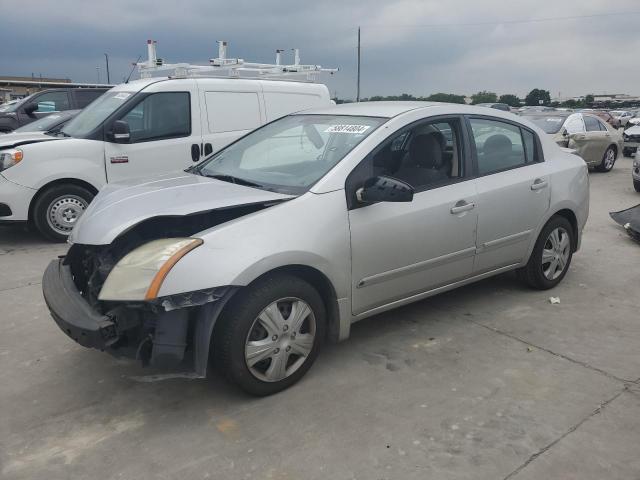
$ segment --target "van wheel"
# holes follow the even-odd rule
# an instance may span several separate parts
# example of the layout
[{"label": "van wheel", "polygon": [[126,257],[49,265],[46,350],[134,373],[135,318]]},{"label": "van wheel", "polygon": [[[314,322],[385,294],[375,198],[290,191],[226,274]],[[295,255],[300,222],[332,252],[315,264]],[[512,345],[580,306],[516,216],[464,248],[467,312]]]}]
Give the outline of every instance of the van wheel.
[{"label": "van wheel", "polygon": [[616,159],[616,151],[613,146],[609,146],[605,152],[602,159],[601,163],[595,169],[602,172],[607,172],[611,171],[615,163]]},{"label": "van wheel", "polygon": [[566,218],[559,216],[553,216],[542,230],[537,240],[527,265],[517,271],[518,276],[534,289],[544,290],[555,287],[565,276],[571,263],[575,234],[572,226]]},{"label": "van wheel", "polygon": [[297,382],[309,370],[317,355],[325,335],[326,316],[324,304],[318,292],[308,283],[294,276],[279,273],[266,276],[235,295],[225,310],[214,334],[214,358],[216,366],[228,379],[250,394],[260,396],[270,395],[287,388]]},{"label": "van wheel", "polygon": [[33,221],[38,231],[45,237],[54,241],[65,241],[79,218],[92,200],[94,196],[88,189],[72,184],[61,184],[49,188],[39,195],[34,205],[33,212]]}]

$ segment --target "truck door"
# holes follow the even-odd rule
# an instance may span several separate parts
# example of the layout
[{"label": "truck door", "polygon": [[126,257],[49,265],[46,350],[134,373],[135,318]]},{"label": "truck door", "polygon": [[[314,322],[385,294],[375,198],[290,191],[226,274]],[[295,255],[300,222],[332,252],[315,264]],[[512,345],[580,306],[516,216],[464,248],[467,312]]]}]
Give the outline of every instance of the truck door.
[{"label": "truck door", "polygon": [[[145,177],[164,172],[183,170],[201,158],[202,142],[199,101],[195,79],[180,80],[176,88],[169,91],[147,92],[106,127],[105,156],[107,178],[109,182],[138,177]],[[114,133],[114,123],[120,120],[129,131],[128,139],[120,133],[116,139]]]}]

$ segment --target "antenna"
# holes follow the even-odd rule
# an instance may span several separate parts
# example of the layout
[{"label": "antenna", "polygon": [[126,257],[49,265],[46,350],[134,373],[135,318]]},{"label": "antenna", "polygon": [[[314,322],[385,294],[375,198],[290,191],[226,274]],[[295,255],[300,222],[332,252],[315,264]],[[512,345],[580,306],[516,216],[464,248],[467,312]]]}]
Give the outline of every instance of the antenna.
[{"label": "antenna", "polygon": [[124,83],[129,83],[131,76],[142,56],[140,54],[137,59],[132,65],[133,65],[131,70],[129,74]]},{"label": "antenna", "polygon": [[324,68],[318,65],[301,65],[299,49],[292,49],[294,56],[294,63],[290,65],[282,65],[282,49],[276,50],[276,64],[247,62],[243,59],[237,58],[229,58],[227,54],[228,42],[220,40],[218,42],[218,57],[209,60],[209,65],[194,65],[186,63],[178,63],[174,64],[166,63],[161,59],[157,58],[157,41],[147,40],[148,59],[144,62],[137,61],[134,66],[137,66],[141,78],[148,78],[159,75],[177,77],[192,77],[196,76],[236,78],[284,79],[313,82],[320,73],[334,73],[339,70]]}]

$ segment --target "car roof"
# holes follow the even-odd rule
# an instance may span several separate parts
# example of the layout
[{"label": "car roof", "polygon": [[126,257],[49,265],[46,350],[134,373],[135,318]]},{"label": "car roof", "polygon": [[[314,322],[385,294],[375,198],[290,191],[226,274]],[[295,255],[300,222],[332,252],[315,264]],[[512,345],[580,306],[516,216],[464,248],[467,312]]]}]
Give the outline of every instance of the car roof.
[{"label": "car roof", "polygon": [[349,103],[326,107],[309,109],[297,114],[326,115],[334,115],[365,116],[391,118],[413,110],[424,109],[429,109],[438,107],[438,114],[441,114],[443,109],[449,108],[452,114],[466,114],[489,115],[499,117],[509,112],[502,112],[501,110],[493,109],[489,112],[487,107],[439,102],[401,101],[374,101],[370,102]]}]

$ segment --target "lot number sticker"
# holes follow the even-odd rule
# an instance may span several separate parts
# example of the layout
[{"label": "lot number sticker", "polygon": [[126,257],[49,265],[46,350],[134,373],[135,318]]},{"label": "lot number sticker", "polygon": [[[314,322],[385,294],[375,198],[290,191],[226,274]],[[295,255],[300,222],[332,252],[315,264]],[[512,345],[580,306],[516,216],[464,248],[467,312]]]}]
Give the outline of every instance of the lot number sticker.
[{"label": "lot number sticker", "polygon": [[345,124],[341,125],[334,125],[329,127],[324,133],[344,133],[357,134],[361,134],[370,128],[370,126],[364,125],[354,125]]}]

